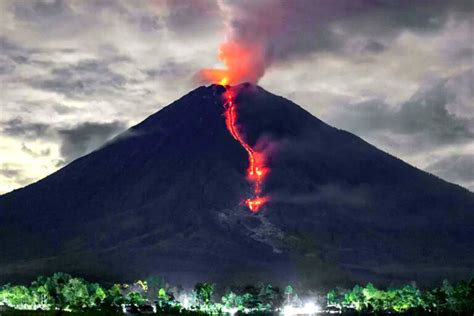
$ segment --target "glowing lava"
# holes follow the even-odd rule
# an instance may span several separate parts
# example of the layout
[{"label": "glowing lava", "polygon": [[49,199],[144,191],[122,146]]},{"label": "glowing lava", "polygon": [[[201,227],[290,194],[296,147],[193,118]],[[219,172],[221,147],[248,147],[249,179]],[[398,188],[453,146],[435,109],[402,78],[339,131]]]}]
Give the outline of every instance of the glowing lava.
[{"label": "glowing lava", "polygon": [[[253,148],[248,145],[239,132],[236,121],[237,121],[237,113],[232,93],[228,88],[225,94],[226,102],[224,105],[225,109],[225,116],[226,126],[233,138],[238,141],[247,152],[249,161],[249,166],[247,170],[247,178],[254,183],[254,197],[246,199],[245,203],[252,212],[255,213],[268,201],[268,196],[260,196],[262,188],[263,181],[268,172],[268,168],[265,167],[265,157],[264,153],[255,151]],[[225,78],[220,81],[225,83],[226,79]]]}]

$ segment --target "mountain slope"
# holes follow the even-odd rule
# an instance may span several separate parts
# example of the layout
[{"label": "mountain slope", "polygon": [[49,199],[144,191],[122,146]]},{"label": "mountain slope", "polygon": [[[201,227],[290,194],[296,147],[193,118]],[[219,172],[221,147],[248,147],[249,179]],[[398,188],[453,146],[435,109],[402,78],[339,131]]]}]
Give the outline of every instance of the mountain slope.
[{"label": "mountain slope", "polygon": [[215,85],[198,88],[145,120],[96,151],[77,160],[43,180],[0,197],[0,281],[26,279],[35,275],[61,270],[103,280],[129,280],[154,274],[163,275],[172,282],[188,284],[204,280],[246,283],[260,280],[301,283],[305,286],[325,286],[360,280],[386,283],[415,279],[425,284],[444,277],[463,278],[473,275],[474,251],[470,241],[474,239],[474,194],[419,170],[381,151],[352,134],[329,126],[288,100],[271,94],[259,87],[246,84],[237,87],[238,121],[249,144],[255,147],[267,146],[271,171],[263,189],[272,199],[258,214],[251,214],[241,202],[253,191],[245,177],[247,153],[225,128],[223,87]]}]

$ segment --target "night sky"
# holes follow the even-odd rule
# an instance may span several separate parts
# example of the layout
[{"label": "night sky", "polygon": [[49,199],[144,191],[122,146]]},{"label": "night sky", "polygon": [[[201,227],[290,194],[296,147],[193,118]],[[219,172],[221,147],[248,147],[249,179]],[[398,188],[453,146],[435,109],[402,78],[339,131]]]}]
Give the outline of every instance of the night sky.
[{"label": "night sky", "polygon": [[291,1],[208,1],[202,0],[178,1],[58,1],[2,0],[0,4],[0,194],[38,180],[98,147],[106,141],[200,85],[197,74],[201,69],[222,66],[217,57],[220,43],[230,36],[239,36],[258,48],[264,73],[258,84],[271,92],[289,98],[329,124],[352,132],[380,148],[422,169],[474,191],[474,57],[473,52],[474,18],[472,1],[324,1],[311,0]]}]

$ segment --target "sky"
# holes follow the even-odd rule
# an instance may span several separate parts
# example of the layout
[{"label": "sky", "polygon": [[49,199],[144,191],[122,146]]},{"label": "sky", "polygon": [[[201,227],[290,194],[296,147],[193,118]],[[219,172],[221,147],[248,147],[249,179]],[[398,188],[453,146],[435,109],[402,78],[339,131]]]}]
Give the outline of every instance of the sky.
[{"label": "sky", "polygon": [[259,85],[273,93],[290,99],[330,125],[350,131],[383,150],[421,169],[474,191],[474,45],[474,1],[314,0],[285,1],[279,0],[226,1],[222,0],[133,0],[73,0],[69,1],[1,0],[0,9],[0,194],[32,183],[52,173],[75,159],[96,149],[115,136],[200,85],[197,74],[204,68],[223,67],[218,55],[221,43],[237,38],[252,47],[251,61],[257,61]]}]

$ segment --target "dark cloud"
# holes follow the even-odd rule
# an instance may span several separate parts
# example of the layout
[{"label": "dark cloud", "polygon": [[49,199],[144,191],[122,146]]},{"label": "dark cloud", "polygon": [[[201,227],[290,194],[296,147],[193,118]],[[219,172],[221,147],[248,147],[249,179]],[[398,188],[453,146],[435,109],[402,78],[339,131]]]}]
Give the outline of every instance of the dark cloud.
[{"label": "dark cloud", "polygon": [[[6,67],[13,68],[18,64],[23,64],[29,62],[31,54],[37,52],[37,50],[29,48],[24,47],[11,40],[4,36],[0,36],[0,56],[3,60],[3,62],[9,64]],[[5,66],[2,66],[3,69]]]},{"label": "dark cloud", "polygon": [[71,97],[77,97],[90,95],[101,92],[109,92],[117,89],[121,89],[127,82],[127,78],[109,69],[109,62],[94,60],[82,60],[75,64],[67,66],[55,68],[52,70],[49,76],[43,76],[34,78],[29,81],[30,85],[36,88],[56,92]]},{"label": "dark cloud", "polygon": [[[395,135],[404,135],[418,141],[420,147],[431,147],[456,143],[464,143],[474,141],[474,131],[470,128],[474,122],[473,118],[457,115],[451,112],[453,104],[458,104],[460,108],[469,107],[473,108],[471,104],[459,104],[459,102],[471,102],[469,98],[459,98],[460,94],[467,92],[460,85],[452,86],[451,82],[455,82],[462,77],[471,77],[470,81],[472,82],[472,69],[451,78],[436,80],[419,89],[410,99],[402,103],[398,109],[394,109],[382,100],[375,99],[348,106],[340,106],[337,113],[332,121],[336,126],[351,130],[360,135],[369,135],[376,134],[383,130],[387,131]],[[474,90],[470,90],[471,95]]]},{"label": "dark cloud", "polygon": [[25,122],[22,118],[18,117],[13,119],[0,123],[0,127],[2,130],[2,132],[9,136],[25,138],[30,139],[34,139],[44,137],[47,133],[50,125],[36,122]]},{"label": "dark cloud", "polygon": [[466,187],[473,191],[474,191],[474,154],[469,154],[461,155],[457,154],[449,156],[443,158],[428,166],[426,170],[435,174],[446,180],[451,181],[456,183],[465,184]]},{"label": "dark cloud", "polygon": [[138,31],[147,33],[154,32],[163,28],[159,17],[150,9],[150,5],[148,1],[135,1],[132,5],[129,1],[93,0],[89,1],[37,0],[20,0],[11,2],[10,10],[21,23],[29,25],[37,32],[37,36],[43,39],[47,39],[80,35],[86,31],[91,30],[96,31],[108,26],[117,26],[116,22],[127,25],[132,28]]},{"label": "dark cloud", "polygon": [[326,184],[316,188],[315,192],[311,194],[297,195],[290,195],[280,192],[274,192],[271,196],[272,201],[279,201],[292,204],[314,204],[315,202],[326,201],[332,201],[333,204],[352,207],[366,207],[373,199],[369,192],[370,192],[369,188],[363,186],[355,187],[345,187],[338,184]]},{"label": "dark cloud", "polygon": [[51,151],[50,148],[48,148],[38,151],[36,151],[27,146],[25,143],[22,143],[22,151],[28,154],[34,158],[42,157],[46,157],[50,155]]},{"label": "dark cloud", "polygon": [[83,123],[71,128],[65,129],[60,129],[58,133],[61,139],[60,153],[64,159],[64,162],[67,163],[83,155],[96,149],[112,138],[112,137],[125,130],[126,126],[124,123],[116,121],[109,123],[99,123],[89,122]]},{"label": "dark cloud", "polygon": [[386,49],[385,45],[382,44],[374,40],[369,40],[366,44],[365,48],[366,48],[367,51],[375,53],[379,53],[385,50]]},{"label": "dark cloud", "polygon": [[425,91],[421,90],[414,95],[411,99],[404,103],[399,111],[395,114],[393,123],[395,131],[406,134],[419,133],[424,133],[431,136],[430,138],[439,143],[445,143],[470,139],[474,139],[474,134],[469,129],[469,123],[468,119],[456,116],[448,111],[448,105],[454,100],[454,96],[446,87],[446,80],[441,81]]},{"label": "dark cloud", "polygon": [[[363,38],[368,44],[367,49],[374,52],[378,52],[386,46],[379,41],[389,42],[403,31],[408,30],[415,32],[427,32],[436,31],[443,27],[450,15],[457,14],[459,18],[469,19],[473,9],[472,1],[425,1],[421,0],[411,1],[374,1],[366,0],[344,1],[308,0],[294,1],[283,1],[266,0],[261,1],[241,1],[227,2],[231,9],[231,24],[238,37],[242,40],[250,43],[263,40],[268,42],[267,46],[270,61],[286,60],[320,51],[347,53],[346,45],[354,38]],[[280,18],[281,23],[268,20]]]},{"label": "dark cloud", "polygon": [[169,14],[164,17],[164,23],[169,30],[181,36],[193,36],[197,33],[202,35],[210,31],[214,32],[223,26],[220,9],[216,0],[195,0],[191,1],[183,0],[166,0],[161,4],[167,7]]},{"label": "dark cloud", "polygon": [[24,185],[29,184],[35,180],[27,175],[27,173],[19,166],[15,164],[6,163],[2,163],[0,166],[0,176],[2,176],[15,182],[21,185]]},{"label": "dark cloud", "polygon": [[70,13],[71,10],[67,3],[67,2],[61,0],[47,1],[46,0],[40,1],[36,1],[20,0],[14,2],[13,9],[14,14],[17,19],[27,21],[29,22],[33,20],[44,19],[52,19],[56,17],[61,14]]},{"label": "dark cloud", "polygon": [[165,80],[175,80],[189,76],[194,68],[192,64],[174,61],[168,61],[163,63],[163,64],[156,68],[145,70],[146,74],[152,78],[160,79]]},{"label": "dark cloud", "polygon": [[14,178],[18,177],[21,173],[21,169],[15,168],[14,168],[8,164],[3,163],[0,168],[0,175],[1,175],[7,178]]},{"label": "dark cloud", "polygon": [[370,53],[378,53],[390,46],[392,41],[405,31],[416,32],[431,32],[441,30],[452,14],[456,14],[459,20],[469,18],[473,8],[468,1],[427,1],[419,0],[410,2],[359,0],[346,1],[306,0],[295,1],[275,0],[243,1],[225,1],[225,13],[228,26],[225,41],[219,46],[219,58],[225,64],[225,68],[217,69],[204,68],[197,76],[204,82],[216,82],[225,76],[231,85],[246,81],[257,82],[263,77],[267,69],[276,63],[281,63],[303,58],[317,53],[326,52],[350,57]]},{"label": "dark cloud", "polygon": [[15,63],[12,61],[6,58],[0,57],[0,75],[4,75],[11,74],[14,70],[16,67]]}]

